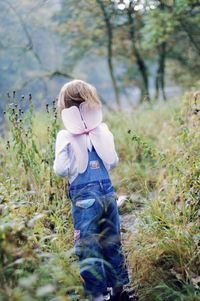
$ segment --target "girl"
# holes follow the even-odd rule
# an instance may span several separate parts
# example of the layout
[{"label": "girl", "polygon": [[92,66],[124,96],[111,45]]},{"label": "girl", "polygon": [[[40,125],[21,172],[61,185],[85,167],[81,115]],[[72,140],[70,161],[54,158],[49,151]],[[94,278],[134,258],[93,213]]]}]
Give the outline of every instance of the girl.
[{"label": "girl", "polygon": [[75,254],[79,257],[80,265],[80,273],[84,281],[84,291],[92,296],[92,300],[97,301],[102,301],[108,287],[112,287],[113,294],[112,299],[115,300],[124,299],[123,285],[128,284],[128,274],[124,262],[124,257],[122,253],[120,238],[120,228],[118,211],[116,201],[116,196],[108,172],[112,168],[116,166],[118,159],[115,149],[113,136],[104,122],[102,124],[102,116],[101,103],[98,97],[96,90],[92,85],[80,80],[73,80],[63,86],[60,92],[58,100],[58,108],[61,114],[65,129],[61,131],[57,134],[54,167],[55,173],[60,176],[67,176],[69,183],[68,195],[72,202],[72,213],[74,228],[74,232]]}]

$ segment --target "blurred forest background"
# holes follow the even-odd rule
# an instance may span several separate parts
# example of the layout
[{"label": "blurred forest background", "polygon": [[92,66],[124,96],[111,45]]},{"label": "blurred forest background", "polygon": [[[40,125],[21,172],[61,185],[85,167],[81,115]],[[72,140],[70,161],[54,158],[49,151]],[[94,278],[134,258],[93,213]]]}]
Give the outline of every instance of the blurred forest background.
[{"label": "blurred forest background", "polygon": [[198,88],[200,81],[200,2],[196,0],[59,0],[1,0],[0,5],[0,127],[0,174],[0,301],[70,301],[84,300],[77,258],[73,254],[73,230],[70,202],[66,196],[66,178],[57,177],[53,171],[55,141],[61,122],[56,110],[56,98],[62,85],[67,81],[76,78],[86,80],[96,86],[103,102],[110,108],[105,111],[105,120],[114,135],[116,147],[120,162],[111,174],[116,193],[126,201],[119,209],[121,219],[123,244],[130,276],[130,287],[135,292],[133,301],[199,301],[200,301],[200,188],[200,92]]},{"label": "blurred forest background", "polygon": [[189,87],[197,85],[200,73],[200,2],[195,0],[88,0],[5,0],[0,2],[0,50],[0,107],[1,113],[7,100],[6,93],[16,90],[19,96],[32,91],[34,98],[34,103],[37,108],[56,97],[62,84],[73,78],[80,78],[94,84],[98,89],[103,101],[113,106],[117,104],[122,106],[133,105],[144,100],[166,99],[179,95]]}]

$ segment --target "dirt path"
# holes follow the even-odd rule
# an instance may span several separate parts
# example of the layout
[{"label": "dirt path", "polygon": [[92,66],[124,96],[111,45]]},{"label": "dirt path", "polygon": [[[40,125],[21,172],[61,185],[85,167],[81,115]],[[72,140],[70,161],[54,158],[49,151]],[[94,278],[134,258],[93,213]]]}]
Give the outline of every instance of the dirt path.
[{"label": "dirt path", "polygon": [[143,204],[142,199],[140,195],[135,195],[134,197],[132,196],[128,198],[127,196],[119,196],[118,205],[120,215],[121,223],[122,240],[125,245],[126,246],[132,238],[133,238],[136,231],[136,225],[138,224],[139,220],[138,216],[141,210],[142,210]]},{"label": "dirt path", "polygon": [[[123,201],[118,200],[119,204],[118,204],[120,214],[121,226],[122,242],[125,253],[131,248],[132,241],[137,230],[137,227],[136,227],[139,222],[139,214],[142,209],[142,204],[140,200],[140,196],[138,196],[133,199],[131,198],[125,198],[125,196]],[[134,291],[134,287],[131,275],[132,275],[131,269],[128,267],[130,283],[127,287],[127,289],[130,293],[131,301],[137,301],[139,300],[137,295]]]}]

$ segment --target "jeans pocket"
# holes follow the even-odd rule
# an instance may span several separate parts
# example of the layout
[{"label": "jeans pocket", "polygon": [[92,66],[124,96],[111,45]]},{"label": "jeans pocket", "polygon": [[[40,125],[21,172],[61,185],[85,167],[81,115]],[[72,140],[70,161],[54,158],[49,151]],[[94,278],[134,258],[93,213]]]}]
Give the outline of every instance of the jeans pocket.
[{"label": "jeans pocket", "polygon": [[86,209],[90,207],[94,204],[95,200],[94,198],[87,198],[89,199],[76,200],[75,205],[77,207],[84,208]]}]

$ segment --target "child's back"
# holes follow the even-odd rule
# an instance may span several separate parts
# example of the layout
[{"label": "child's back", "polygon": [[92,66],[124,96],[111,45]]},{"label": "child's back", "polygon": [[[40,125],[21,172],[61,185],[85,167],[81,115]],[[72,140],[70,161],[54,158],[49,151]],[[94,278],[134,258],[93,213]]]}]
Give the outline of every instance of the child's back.
[{"label": "child's back", "polygon": [[117,164],[118,160],[114,144],[113,136],[105,124],[102,123],[101,105],[94,87],[82,81],[75,80],[65,85],[61,90],[58,101],[65,129],[58,133],[56,144],[56,154],[54,164],[55,173],[61,176],[67,176],[69,180],[69,184],[68,195],[72,202],[72,212],[74,227],[74,232],[75,252],[79,258],[80,262],[80,272],[83,279],[85,292],[91,294],[93,299],[103,301],[103,294],[107,291],[107,287],[112,287],[117,292],[123,288],[123,285],[128,283],[128,277],[121,248],[120,235],[120,226],[115,194],[108,172],[112,168]]}]

